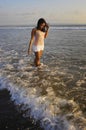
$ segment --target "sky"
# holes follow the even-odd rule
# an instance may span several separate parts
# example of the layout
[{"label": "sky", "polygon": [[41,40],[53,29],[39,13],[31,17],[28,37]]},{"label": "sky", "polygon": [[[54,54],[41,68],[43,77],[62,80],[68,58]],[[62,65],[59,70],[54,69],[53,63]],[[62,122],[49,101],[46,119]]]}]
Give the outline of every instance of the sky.
[{"label": "sky", "polygon": [[38,20],[40,18],[44,18],[48,23],[53,24],[86,24],[86,0],[0,0],[0,25],[24,25],[35,24]]}]

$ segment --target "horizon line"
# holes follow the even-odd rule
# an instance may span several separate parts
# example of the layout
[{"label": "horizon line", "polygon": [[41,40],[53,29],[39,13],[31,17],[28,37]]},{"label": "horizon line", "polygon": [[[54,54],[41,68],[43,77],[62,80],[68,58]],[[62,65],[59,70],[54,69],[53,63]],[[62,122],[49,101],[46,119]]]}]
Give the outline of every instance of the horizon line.
[{"label": "horizon line", "polygon": [[[84,24],[69,23],[63,24],[52,23],[48,25],[53,26],[86,26],[86,23]],[[8,25],[0,25],[0,27],[24,27],[31,26],[35,26],[35,24],[10,24]]]}]

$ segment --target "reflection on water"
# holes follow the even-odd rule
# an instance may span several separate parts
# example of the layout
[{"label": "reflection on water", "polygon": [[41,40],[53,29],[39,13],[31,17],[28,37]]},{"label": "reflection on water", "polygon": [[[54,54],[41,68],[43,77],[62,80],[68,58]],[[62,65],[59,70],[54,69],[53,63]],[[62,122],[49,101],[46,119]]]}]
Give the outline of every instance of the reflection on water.
[{"label": "reflection on water", "polygon": [[7,88],[10,92],[12,95],[12,100],[15,100],[15,104],[19,105],[23,104],[21,108],[21,109],[25,111],[24,116],[30,116],[34,118],[34,122],[40,120],[40,123],[45,130],[85,130],[86,124],[86,30],[59,30],[56,28],[51,27],[49,35],[45,42],[45,49],[44,54],[42,58],[42,62],[45,64],[40,68],[39,69],[31,65],[33,62],[34,56],[32,53],[29,57],[27,54],[28,40],[30,37],[30,28],[28,29],[24,28],[18,29],[4,29],[0,30],[0,80],[1,88]]}]

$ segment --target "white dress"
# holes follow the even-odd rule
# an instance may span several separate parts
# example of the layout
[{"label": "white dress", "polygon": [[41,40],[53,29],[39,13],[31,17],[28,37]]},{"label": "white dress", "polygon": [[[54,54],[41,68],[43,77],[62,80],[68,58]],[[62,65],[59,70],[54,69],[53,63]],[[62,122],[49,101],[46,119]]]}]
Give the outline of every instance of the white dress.
[{"label": "white dress", "polygon": [[41,30],[36,30],[36,32],[33,44],[33,51],[36,52],[41,51],[39,50],[44,50],[44,38],[45,32],[39,31]]}]

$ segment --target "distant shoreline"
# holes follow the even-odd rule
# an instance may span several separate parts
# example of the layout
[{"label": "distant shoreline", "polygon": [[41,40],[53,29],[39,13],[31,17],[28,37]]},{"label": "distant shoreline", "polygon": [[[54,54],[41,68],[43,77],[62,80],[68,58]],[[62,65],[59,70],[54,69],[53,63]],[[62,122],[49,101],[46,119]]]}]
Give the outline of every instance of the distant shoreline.
[{"label": "distant shoreline", "polygon": [[[75,27],[82,26],[80,27],[86,26],[86,24],[50,24],[51,28],[52,26],[61,27],[67,27],[65,26],[70,27],[72,26],[73,27],[77,26]],[[32,27],[37,25],[34,24],[30,24],[26,25],[0,25],[0,27]]]}]

